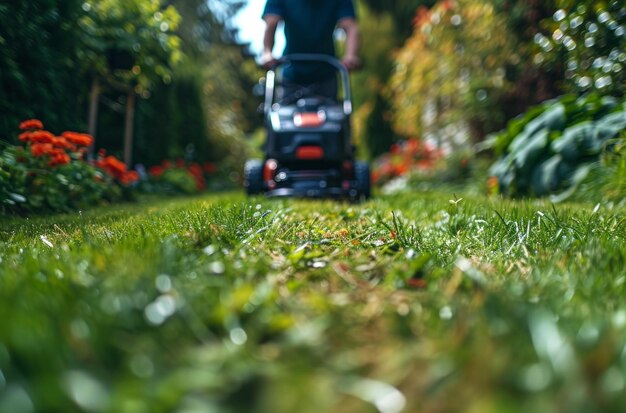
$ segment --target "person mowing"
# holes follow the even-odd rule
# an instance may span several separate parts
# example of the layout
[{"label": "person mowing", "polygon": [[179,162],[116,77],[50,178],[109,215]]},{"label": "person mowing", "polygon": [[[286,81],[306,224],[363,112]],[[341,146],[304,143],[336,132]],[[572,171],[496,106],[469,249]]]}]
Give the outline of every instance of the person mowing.
[{"label": "person mowing", "polygon": [[[272,53],[275,42],[275,36],[278,24],[283,20],[286,40],[284,54],[321,54],[335,57],[334,32],[336,28],[343,29],[346,35],[345,50],[342,62],[349,71],[360,68],[361,61],[358,55],[359,43],[359,31],[354,6],[352,0],[268,0],[262,16],[266,24],[263,53],[260,62],[267,68],[272,68],[277,62]],[[323,62],[293,62],[283,70],[284,95],[289,95],[291,90],[302,88],[315,88],[316,94],[336,99],[337,95],[337,81],[335,69]]]}]

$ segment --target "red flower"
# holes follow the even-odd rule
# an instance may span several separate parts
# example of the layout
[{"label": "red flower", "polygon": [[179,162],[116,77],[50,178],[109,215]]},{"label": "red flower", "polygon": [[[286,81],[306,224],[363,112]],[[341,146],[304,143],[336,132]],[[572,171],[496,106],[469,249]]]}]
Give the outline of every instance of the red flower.
[{"label": "red flower", "polygon": [[26,120],[20,123],[19,128],[21,130],[39,130],[43,129],[43,124],[40,120],[34,119],[29,119],[31,120]]},{"label": "red flower", "polygon": [[127,170],[127,167],[124,163],[113,156],[108,156],[103,159],[101,159],[96,162],[96,166],[102,169],[108,174],[113,177],[118,179],[122,179]]},{"label": "red flower", "polygon": [[91,135],[68,131],[66,131],[61,135],[66,139],[73,144],[79,146],[87,147],[93,144],[94,139]]},{"label": "red flower", "polygon": [[53,134],[47,131],[41,130],[36,130],[38,131],[31,132],[29,137],[30,141],[30,142],[37,143],[54,143],[54,142],[56,138]]},{"label": "red flower", "polygon": [[32,137],[32,132],[28,131],[19,135],[18,138],[21,141],[27,143],[31,141]]},{"label": "red flower", "polygon": [[180,168],[183,168],[185,165],[185,161],[183,159],[179,158],[176,161],[176,166]]},{"label": "red flower", "polygon": [[65,138],[63,137],[56,137],[54,141],[52,143],[55,147],[69,150],[73,152],[77,150],[76,146],[74,145]]},{"label": "red flower", "polygon": [[157,165],[149,168],[149,172],[148,170],[150,176],[157,178],[161,177],[165,171],[165,168],[161,166]]},{"label": "red flower", "polygon": [[201,176],[203,176],[203,170],[201,166],[197,164],[194,163],[188,167],[188,171],[193,175],[196,177]]},{"label": "red flower", "polygon": [[53,150],[54,149],[52,144],[50,143],[33,143],[30,148],[32,156],[39,157],[46,155],[49,155]]},{"label": "red flower", "polygon": [[53,153],[50,160],[48,164],[49,166],[54,167],[60,165],[69,164],[71,160],[68,154],[61,150],[57,152]]},{"label": "red flower", "polygon": [[139,178],[139,174],[135,171],[129,171],[125,173],[120,177],[120,182],[124,185],[129,185],[138,181],[140,177]]}]

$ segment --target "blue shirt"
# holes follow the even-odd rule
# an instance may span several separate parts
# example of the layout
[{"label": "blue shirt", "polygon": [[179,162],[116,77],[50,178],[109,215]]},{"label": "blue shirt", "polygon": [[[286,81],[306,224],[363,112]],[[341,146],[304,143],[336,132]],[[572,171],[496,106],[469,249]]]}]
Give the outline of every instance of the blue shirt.
[{"label": "blue shirt", "polygon": [[[268,0],[263,15],[276,15],[283,18],[286,41],[284,55],[297,53],[335,55],[334,39],[333,34],[338,21],[344,18],[356,18],[353,0]],[[327,78],[334,73],[334,69],[325,64],[319,64],[301,63],[285,70],[285,77],[293,81],[310,83]]]}]

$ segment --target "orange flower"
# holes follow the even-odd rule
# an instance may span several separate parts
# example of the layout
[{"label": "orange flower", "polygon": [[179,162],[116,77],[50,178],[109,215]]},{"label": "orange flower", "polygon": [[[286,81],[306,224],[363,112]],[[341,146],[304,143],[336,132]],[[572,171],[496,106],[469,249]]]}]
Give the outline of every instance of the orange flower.
[{"label": "orange flower", "polygon": [[48,143],[35,143],[31,145],[30,149],[33,156],[38,157],[45,155],[49,155],[53,150],[54,149],[52,144]]},{"label": "orange flower", "polygon": [[61,150],[59,150],[52,154],[50,161],[48,163],[49,166],[54,167],[60,165],[69,164],[71,160],[68,154]]},{"label": "orange flower", "polygon": [[32,137],[32,132],[27,131],[19,135],[18,138],[21,141],[27,143],[31,141]]},{"label": "orange flower", "polygon": [[401,176],[405,175],[408,171],[409,169],[407,165],[403,163],[395,165],[394,171],[397,176]]},{"label": "orange flower", "polygon": [[66,140],[75,145],[80,146],[88,147],[92,144],[94,140],[92,136],[88,134],[77,133],[77,132],[66,131],[62,135]]},{"label": "orange flower", "polygon": [[118,175],[121,175],[125,173],[127,169],[127,167],[124,163],[113,156],[109,156],[104,159],[107,166]]},{"label": "orange flower", "polygon": [[55,147],[69,150],[73,152],[77,150],[76,146],[63,137],[56,137],[54,141],[52,143]]},{"label": "orange flower", "polygon": [[138,181],[140,177],[139,178],[139,174],[135,171],[129,171],[125,173],[120,177],[120,182],[124,185],[129,185]]},{"label": "orange flower", "polygon": [[38,130],[30,133],[30,141],[36,143],[54,143],[55,139],[56,139],[54,135],[51,133],[47,131],[42,130]]},{"label": "orange flower", "polygon": [[31,120],[26,120],[20,123],[19,128],[21,130],[32,130],[34,129],[39,130],[43,129],[43,124],[40,120],[34,119],[29,119]]},{"label": "orange flower", "polygon": [[127,170],[127,167],[124,163],[113,156],[108,156],[100,160],[95,164],[102,169],[108,174],[118,179],[122,179]]},{"label": "orange flower", "polygon": [[488,178],[487,183],[487,191],[489,195],[494,195],[498,193],[499,191],[499,180],[496,176],[492,176]]}]

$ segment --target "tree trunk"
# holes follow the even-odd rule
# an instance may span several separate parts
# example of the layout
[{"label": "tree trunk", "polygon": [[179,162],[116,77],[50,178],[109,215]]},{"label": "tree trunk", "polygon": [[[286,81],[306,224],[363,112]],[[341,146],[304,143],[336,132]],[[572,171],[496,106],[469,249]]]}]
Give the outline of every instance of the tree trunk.
[{"label": "tree trunk", "polygon": [[130,90],[128,93],[128,98],[126,108],[126,118],[124,140],[124,162],[131,168],[132,157],[133,137],[134,126],[135,108],[136,99],[134,91]]},{"label": "tree trunk", "polygon": [[93,143],[88,149],[89,156],[93,157],[94,153],[95,146],[95,142],[97,127],[98,120],[99,98],[101,90],[100,81],[98,76],[94,75],[92,82],[91,90],[90,95],[89,116],[88,123],[88,132],[94,139]]}]

